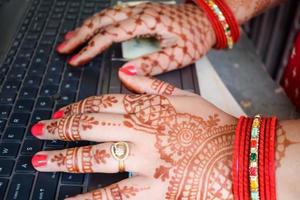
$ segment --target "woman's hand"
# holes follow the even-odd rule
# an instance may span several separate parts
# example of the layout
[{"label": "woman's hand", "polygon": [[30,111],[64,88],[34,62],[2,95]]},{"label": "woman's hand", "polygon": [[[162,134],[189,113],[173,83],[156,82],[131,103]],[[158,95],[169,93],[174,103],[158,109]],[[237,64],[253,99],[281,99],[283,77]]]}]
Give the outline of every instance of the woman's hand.
[{"label": "woman's hand", "polygon": [[38,152],[33,158],[32,163],[37,170],[46,172],[57,171],[76,173],[115,173],[119,171],[118,162],[112,155],[110,150],[115,141],[123,141],[129,144],[130,153],[125,162],[126,171],[133,172],[134,176],[112,185],[70,199],[80,199],[98,200],[107,199],[150,199],[154,200],[169,199],[232,199],[231,184],[231,172],[233,147],[236,119],[220,110],[197,95],[181,90],[161,81],[141,76],[128,76],[120,71],[120,77],[128,87],[139,92],[146,92],[150,94],[135,95],[111,94],[91,97],[63,108],[54,115],[55,119],[40,122],[32,128],[32,133],[40,139],[74,141],[87,140],[101,143],[96,145],[60,150]]},{"label": "woman's hand", "polygon": [[180,68],[191,64],[205,54],[215,44],[215,34],[204,12],[195,5],[191,4],[170,5],[154,3],[148,3],[135,6],[127,7],[118,7],[107,9],[86,20],[82,26],[66,34],[65,41],[56,48],[58,52],[66,54],[71,53],[77,48],[82,45],[86,45],[80,52],[72,57],[69,63],[74,66],[78,66],[88,62],[106,49],[114,43],[125,41],[137,37],[155,37],[159,40],[162,47],[160,51],[142,57],[125,64],[124,67],[129,66],[130,72],[142,75],[154,75]]}]

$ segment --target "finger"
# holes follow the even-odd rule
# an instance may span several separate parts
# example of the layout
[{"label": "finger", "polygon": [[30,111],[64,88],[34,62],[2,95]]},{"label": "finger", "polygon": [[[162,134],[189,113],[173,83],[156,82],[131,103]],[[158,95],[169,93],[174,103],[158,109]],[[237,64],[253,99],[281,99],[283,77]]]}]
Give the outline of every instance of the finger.
[{"label": "finger", "polygon": [[133,91],[134,92],[142,94],[144,93],[151,94],[169,95],[178,96],[197,96],[197,95],[191,92],[185,91],[178,88],[170,84],[160,80],[153,78],[137,75],[131,75],[125,72],[125,73],[120,70],[119,73],[119,77],[124,85],[129,89]]},{"label": "finger", "polygon": [[[43,151],[39,152],[33,156],[32,160],[32,164],[38,171],[47,172],[58,172],[81,173],[91,173],[95,172],[100,173],[115,173],[119,172],[119,162],[112,156],[111,151],[111,146],[115,143],[101,143],[101,144],[90,146],[78,147],[60,150],[48,151]],[[125,170],[132,172],[141,172],[137,170],[141,169],[139,161],[144,160],[142,157],[140,157],[135,146],[131,143],[127,143],[129,147],[128,156],[124,162],[125,166]]]},{"label": "finger", "polygon": [[138,134],[132,129],[126,127],[128,126],[124,126],[125,116],[123,115],[103,113],[91,113],[89,114],[85,114],[69,115],[59,119],[53,120],[49,120],[41,121],[33,126],[31,130],[32,134],[39,139],[50,140],[77,141],[83,140],[90,141],[100,142],[107,141],[118,141],[116,140],[132,141],[138,138]]},{"label": "finger", "polygon": [[73,66],[78,66],[88,62],[97,55],[103,52],[103,51],[114,43],[116,43],[128,40],[134,38],[138,36],[146,35],[154,35],[158,30],[155,28],[151,28],[157,25],[152,25],[153,21],[152,17],[148,15],[138,15],[116,23],[108,26],[104,28],[96,35],[89,41],[88,45],[70,59],[69,64]]},{"label": "finger", "polygon": [[[195,58],[199,58],[203,55],[197,55],[200,53],[193,50],[187,46],[180,47],[179,45],[175,45],[171,47],[166,47],[157,52],[138,58],[127,63],[121,68],[124,71],[128,71],[132,74],[135,74],[151,76],[182,68],[194,62]],[[130,67],[128,70],[128,66]]]},{"label": "finger", "polygon": [[62,117],[66,115],[70,115],[84,113],[100,113],[98,112],[107,113],[112,113],[123,114],[127,113],[124,108],[123,101],[124,95],[122,94],[108,94],[110,95],[92,96],[78,102],[71,104],[60,109],[55,113],[53,115],[52,119],[57,119]]},{"label": "finger", "polygon": [[[119,182],[115,184],[108,186],[104,188],[97,189],[93,191],[83,194],[78,195],[70,198],[65,199],[68,200],[80,200],[84,199],[99,200],[106,200],[115,199],[113,200],[122,199],[149,199],[149,195],[151,195],[152,187],[153,184],[151,179],[144,177],[134,177],[132,178],[126,179]],[[158,189],[159,193],[155,195],[152,194],[152,196],[156,196],[161,193],[161,194],[165,194],[159,190]],[[157,199],[161,199],[163,198],[159,198]]]},{"label": "finger", "polygon": [[96,14],[90,18],[86,20],[85,21],[82,25],[82,26],[72,31],[67,33],[65,36],[65,41],[58,45],[57,50],[58,52],[63,53],[69,53],[71,52],[79,46],[87,41],[103,27],[126,19],[141,12],[141,8],[137,7],[119,7],[117,8],[110,8],[106,9],[101,12]]}]

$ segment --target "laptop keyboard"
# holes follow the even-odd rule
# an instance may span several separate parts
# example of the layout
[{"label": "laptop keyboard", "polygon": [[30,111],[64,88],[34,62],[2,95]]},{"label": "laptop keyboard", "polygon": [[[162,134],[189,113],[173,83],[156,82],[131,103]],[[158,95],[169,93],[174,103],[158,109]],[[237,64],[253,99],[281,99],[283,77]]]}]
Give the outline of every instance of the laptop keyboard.
[{"label": "laptop keyboard", "polygon": [[[62,149],[77,146],[83,146],[91,143],[86,142],[41,141],[34,138],[30,131],[32,125],[41,120],[49,119],[54,111],[66,105],[93,95],[109,93],[129,93],[117,77],[118,68],[126,62],[122,58],[120,45],[115,45],[88,64],[81,68],[73,68],[66,65],[67,56],[60,55],[55,52],[56,45],[63,40],[64,34],[79,25],[85,19],[111,5],[109,0],[33,0],[26,13],[4,61],[0,68],[0,199],[27,200],[25,199],[46,200],[61,199],[94,189],[98,187],[102,187],[128,177],[127,173],[117,174],[105,174],[101,173],[88,175],[82,174],[56,173],[40,173],[35,171],[31,164],[31,156],[41,150]],[[159,76],[160,79],[167,81],[180,88],[199,93],[198,84],[194,67],[189,67]]]},{"label": "laptop keyboard", "polygon": [[[0,69],[0,187],[0,199],[38,199],[43,200],[62,199],[86,191],[90,176],[82,174],[56,173],[37,173],[31,165],[31,156],[43,149],[47,150],[64,148],[77,146],[88,145],[88,142],[80,142],[68,143],[60,141],[41,141],[34,138],[30,132],[31,126],[38,121],[50,118],[54,110],[73,102],[98,93],[97,89],[100,77],[100,66],[103,59],[99,56],[82,68],[71,68],[66,65],[67,56],[58,55],[55,51],[56,45],[62,40],[65,33],[79,25],[84,19],[105,8],[110,6],[110,2],[106,0],[60,0],[56,1],[44,0],[33,0],[9,50],[5,60]],[[104,181],[98,180],[98,186],[110,184],[109,180]],[[125,178],[125,175],[116,175],[114,181]]]}]

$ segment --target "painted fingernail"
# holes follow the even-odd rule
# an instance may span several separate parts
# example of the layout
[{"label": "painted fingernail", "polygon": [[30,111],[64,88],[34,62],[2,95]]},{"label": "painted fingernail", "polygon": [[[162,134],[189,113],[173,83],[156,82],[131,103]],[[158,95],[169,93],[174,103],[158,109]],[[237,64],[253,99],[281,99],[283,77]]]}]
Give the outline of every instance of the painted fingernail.
[{"label": "painted fingernail", "polygon": [[61,42],[63,43],[58,44],[56,48],[57,51],[59,51],[63,50],[67,43],[65,42]]},{"label": "painted fingernail", "polygon": [[42,123],[38,123],[34,125],[33,125],[31,129],[31,131],[32,135],[38,137],[36,136],[41,136],[43,132],[44,124]]},{"label": "painted fingernail", "polygon": [[55,112],[52,117],[52,119],[58,119],[63,117],[64,115],[64,111],[62,110]]},{"label": "painted fingernail", "polygon": [[128,75],[133,76],[137,74],[136,68],[134,66],[130,65],[126,66],[124,66],[119,70],[122,72]]},{"label": "painted fingernail", "polygon": [[47,155],[34,155],[32,158],[31,163],[32,161],[32,166],[36,167],[34,168],[43,167],[47,165],[47,157],[48,159]]},{"label": "painted fingernail", "polygon": [[77,54],[75,55],[69,59],[68,64],[74,64],[74,61],[80,56]]},{"label": "painted fingernail", "polygon": [[65,40],[68,40],[72,38],[73,36],[74,38],[75,33],[72,31],[70,31],[66,33],[64,37]]}]

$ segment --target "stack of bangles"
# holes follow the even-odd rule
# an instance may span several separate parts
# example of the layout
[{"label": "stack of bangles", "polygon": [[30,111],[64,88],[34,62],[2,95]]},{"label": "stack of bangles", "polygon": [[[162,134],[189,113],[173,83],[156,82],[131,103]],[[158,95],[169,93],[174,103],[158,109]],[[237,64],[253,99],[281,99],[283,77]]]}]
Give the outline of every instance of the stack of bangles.
[{"label": "stack of bangles", "polygon": [[216,41],[215,48],[219,49],[223,49],[227,48],[231,49],[233,47],[234,43],[236,43],[240,37],[240,32],[239,25],[232,12],[225,2],[223,1],[225,0],[194,0],[194,1],[206,14],[211,23],[215,33],[216,37]]},{"label": "stack of bangles", "polygon": [[277,118],[264,118],[257,114],[254,119],[250,118],[242,117],[239,120],[236,131],[233,158],[233,191],[234,199],[243,200],[251,199],[252,200],[276,200],[275,181],[275,146],[276,128]]}]

